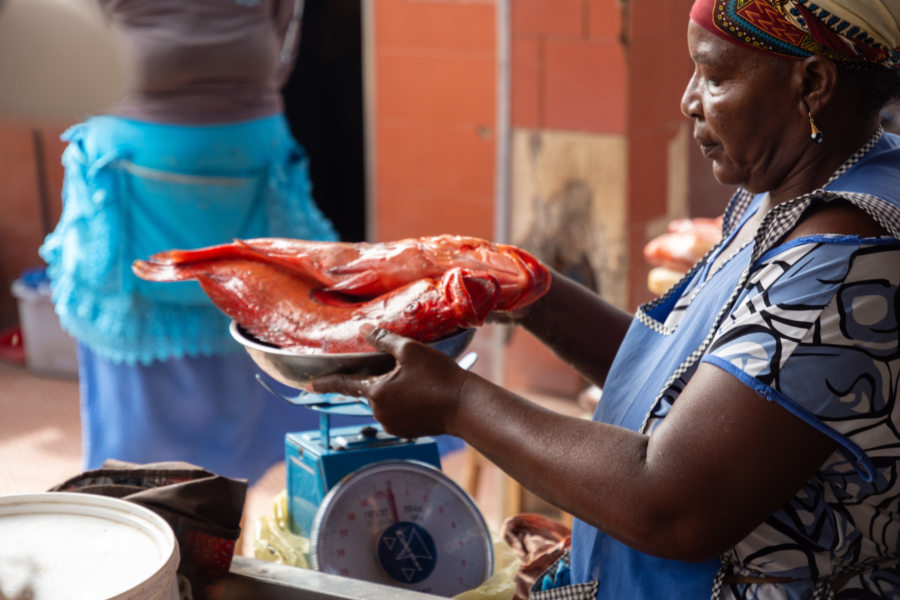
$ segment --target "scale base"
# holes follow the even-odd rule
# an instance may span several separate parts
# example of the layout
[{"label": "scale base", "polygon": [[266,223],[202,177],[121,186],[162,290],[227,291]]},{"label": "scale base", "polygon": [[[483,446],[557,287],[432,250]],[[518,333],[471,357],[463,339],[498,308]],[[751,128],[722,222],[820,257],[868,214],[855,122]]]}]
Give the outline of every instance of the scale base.
[{"label": "scale base", "polygon": [[406,440],[386,434],[377,423],[366,427],[353,426],[330,429],[330,447],[323,447],[321,431],[306,431],[286,434],[285,445],[289,522],[292,532],[308,539],[311,534],[312,524],[319,506],[329,490],[346,476],[369,464],[386,460],[417,460],[441,468],[440,458],[436,442],[431,438],[425,437],[412,440]]}]

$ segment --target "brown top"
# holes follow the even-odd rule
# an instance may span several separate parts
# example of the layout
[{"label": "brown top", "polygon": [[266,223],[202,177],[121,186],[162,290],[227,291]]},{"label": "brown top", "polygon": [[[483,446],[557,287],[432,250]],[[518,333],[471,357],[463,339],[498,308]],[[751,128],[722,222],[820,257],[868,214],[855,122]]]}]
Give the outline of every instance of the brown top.
[{"label": "brown top", "polygon": [[127,98],[110,112],[124,117],[153,122],[180,123],[224,123],[247,120],[275,114],[282,110],[281,88],[290,72],[296,56],[302,0],[97,0],[118,32],[122,34],[135,60],[135,82]]}]

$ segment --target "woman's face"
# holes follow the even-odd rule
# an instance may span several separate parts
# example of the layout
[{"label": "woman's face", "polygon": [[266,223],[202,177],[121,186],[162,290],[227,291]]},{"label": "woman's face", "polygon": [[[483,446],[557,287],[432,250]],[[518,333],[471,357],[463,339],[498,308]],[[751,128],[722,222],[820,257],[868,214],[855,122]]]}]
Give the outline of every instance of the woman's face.
[{"label": "woman's face", "polygon": [[800,100],[791,84],[791,63],[730,43],[691,21],[688,30],[688,45],[695,69],[682,97],[681,111],[694,121],[694,137],[705,156],[713,161],[713,172],[719,182],[729,185],[740,185],[755,193],[774,190],[786,184],[809,141],[808,121],[800,109]]}]

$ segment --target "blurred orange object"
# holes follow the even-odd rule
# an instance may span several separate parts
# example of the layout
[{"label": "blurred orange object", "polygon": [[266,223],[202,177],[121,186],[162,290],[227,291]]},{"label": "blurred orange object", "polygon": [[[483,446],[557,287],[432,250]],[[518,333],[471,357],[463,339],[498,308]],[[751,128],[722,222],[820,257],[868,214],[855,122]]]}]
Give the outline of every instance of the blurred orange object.
[{"label": "blurred orange object", "polygon": [[667,232],[650,240],[645,246],[643,252],[648,263],[654,266],[666,267],[676,271],[686,272],[721,239],[722,217],[710,218],[676,219],[669,223]]},{"label": "blurred orange object", "polygon": [[648,287],[654,294],[661,294],[675,283],[721,239],[722,216],[714,218],[681,218],[670,222],[665,233],[650,240],[643,249],[645,260],[654,267],[648,275]]},{"label": "blurred orange object", "polygon": [[647,278],[647,286],[650,292],[656,295],[662,295],[673,286],[684,276],[685,272],[675,270],[665,267],[654,267],[649,272]]}]

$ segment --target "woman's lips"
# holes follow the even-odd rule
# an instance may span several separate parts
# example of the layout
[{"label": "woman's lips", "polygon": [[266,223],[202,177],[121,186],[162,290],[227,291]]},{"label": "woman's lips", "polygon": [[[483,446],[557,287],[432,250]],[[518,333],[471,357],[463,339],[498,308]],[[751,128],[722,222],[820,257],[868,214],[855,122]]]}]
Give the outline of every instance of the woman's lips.
[{"label": "woman's lips", "polygon": [[717,142],[705,141],[698,140],[697,142],[703,154],[707,158],[711,158],[721,146]]}]

